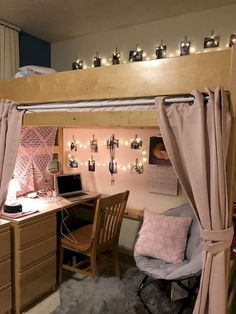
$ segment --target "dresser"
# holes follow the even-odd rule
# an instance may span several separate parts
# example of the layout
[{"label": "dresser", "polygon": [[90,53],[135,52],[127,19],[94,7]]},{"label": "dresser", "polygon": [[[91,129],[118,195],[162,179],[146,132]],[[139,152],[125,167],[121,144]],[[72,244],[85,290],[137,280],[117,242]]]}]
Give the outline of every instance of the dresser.
[{"label": "dresser", "polygon": [[12,308],[12,296],[11,275],[11,244],[10,227],[10,223],[4,220],[0,219],[0,314],[10,313]]},{"label": "dresser", "polygon": [[13,236],[13,241],[14,247],[13,254],[14,266],[13,270],[14,282],[14,291],[13,306],[14,312],[18,314],[48,293],[55,290],[56,282],[56,272],[57,268],[56,257],[57,246],[56,229],[56,213],[50,212],[50,213],[18,220],[11,220],[11,224]]}]

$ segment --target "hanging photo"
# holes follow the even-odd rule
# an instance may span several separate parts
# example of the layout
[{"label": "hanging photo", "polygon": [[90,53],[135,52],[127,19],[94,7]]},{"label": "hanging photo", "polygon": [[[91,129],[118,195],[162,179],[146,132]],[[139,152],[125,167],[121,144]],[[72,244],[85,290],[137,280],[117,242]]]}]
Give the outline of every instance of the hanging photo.
[{"label": "hanging photo", "polygon": [[121,54],[119,53],[117,49],[116,50],[113,54],[112,59],[112,63],[113,65],[120,64],[120,62]]},{"label": "hanging photo", "polygon": [[98,151],[98,140],[94,138],[96,137],[93,135],[93,137],[90,141],[90,152],[97,153]]},{"label": "hanging photo", "polygon": [[112,159],[109,163],[109,170],[111,174],[112,176],[112,174],[116,174],[117,172],[117,162],[116,162],[113,160]]},{"label": "hanging photo", "polygon": [[143,50],[141,50],[138,46],[137,44],[136,50],[133,50],[129,51],[129,61],[133,61],[134,62],[139,61],[143,61]]},{"label": "hanging photo", "polygon": [[107,140],[107,149],[114,150],[115,148],[119,148],[119,140],[117,139],[115,139],[115,135],[114,134],[110,137],[111,138]]},{"label": "hanging photo", "polygon": [[73,135],[72,140],[70,144],[70,150],[72,151],[74,151],[72,150],[77,151],[77,143],[75,139],[74,140],[74,136]]},{"label": "hanging photo", "polygon": [[98,55],[98,52],[97,52],[95,57],[94,58],[94,62],[93,63],[94,67],[100,67],[101,65],[101,59]]},{"label": "hanging photo", "polygon": [[135,136],[135,139],[132,139],[130,144],[130,148],[133,149],[142,149],[142,140],[139,138],[138,137],[137,133]]},{"label": "hanging photo", "polygon": [[77,61],[72,63],[72,70],[84,69],[83,68],[83,61],[81,60],[77,60]]},{"label": "hanging photo", "polygon": [[190,54],[190,50],[191,42],[186,40],[185,40],[181,42],[180,45],[180,56],[190,55],[188,54]]},{"label": "hanging photo", "polygon": [[92,159],[88,161],[88,170],[92,172],[95,172],[95,160]]},{"label": "hanging photo", "polygon": [[163,139],[161,136],[152,136],[154,137],[150,137],[149,156],[149,164],[154,165],[163,165],[170,166],[171,164],[170,160],[168,155],[164,144]]},{"label": "hanging photo", "polygon": [[232,47],[236,42],[236,34],[231,34],[230,36],[229,47]]},{"label": "hanging photo", "polygon": [[204,47],[205,49],[210,48],[214,48],[219,47],[220,41],[220,36],[218,36],[212,35],[212,36],[204,38]]},{"label": "hanging photo", "polygon": [[132,164],[129,166],[130,172],[130,174],[142,174],[143,172],[143,164],[139,163],[137,158],[136,161]]},{"label": "hanging photo", "polygon": [[157,59],[161,59],[165,57],[166,55],[166,50],[167,48],[165,44],[164,46],[162,41],[161,44],[157,47],[156,48],[156,57]]},{"label": "hanging photo", "polygon": [[68,167],[69,166],[71,168],[78,168],[78,161],[77,161],[73,159],[69,159]]}]

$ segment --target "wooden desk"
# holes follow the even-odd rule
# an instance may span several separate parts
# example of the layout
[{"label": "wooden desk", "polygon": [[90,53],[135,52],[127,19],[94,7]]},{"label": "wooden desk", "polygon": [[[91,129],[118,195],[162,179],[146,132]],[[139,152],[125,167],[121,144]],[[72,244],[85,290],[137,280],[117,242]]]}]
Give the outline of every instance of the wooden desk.
[{"label": "wooden desk", "polygon": [[0,219],[0,314],[6,313],[10,313],[12,308],[12,297],[11,276],[11,251],[10,242],[11,244],[10,237],[10,224],[8,221]]},{"label": "wooden desk", "polygon": [[13,238],[12,247],[13,245],[13,275],[14,281],[13,304],[13,312],[18,314],[30,306],[35,302],[48,293],[55,290],[57,277],[57,220],[56,213],[63,208],[68,208],[90,201],[95,200],[97,194],[94,193],[91,197],[81,199],[73,203],[67,200],[59,198],[50,199],[46,198],[29,199],[27,198],[18,198],[24,210],[39,210],[36,213],[19,218],[3,218],[9,220],[11,226]]}]

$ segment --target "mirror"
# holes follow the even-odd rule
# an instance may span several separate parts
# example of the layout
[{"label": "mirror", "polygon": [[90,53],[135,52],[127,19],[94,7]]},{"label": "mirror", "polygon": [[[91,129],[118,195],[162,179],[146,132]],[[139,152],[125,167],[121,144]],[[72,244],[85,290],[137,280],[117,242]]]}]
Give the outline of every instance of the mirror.
[{"label": "mirror", "polygon": [[53,174],[51,175],[56,175],[60,173],[62,169],[62,165],[61,164],[58,160],[54,159],[52,160],[48,163],[47,168],[48,173]]}]

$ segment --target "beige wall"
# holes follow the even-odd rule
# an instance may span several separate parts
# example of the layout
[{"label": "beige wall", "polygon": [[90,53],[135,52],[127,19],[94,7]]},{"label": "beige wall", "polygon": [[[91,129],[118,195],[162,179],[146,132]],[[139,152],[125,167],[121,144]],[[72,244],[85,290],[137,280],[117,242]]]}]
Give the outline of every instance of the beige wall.
[{"label": "beige wall", "polygon": [[113,51],[117,47],[122,55],[122,62],[127,61],[129,51],[135,48],[137,43],[146,53],[147,57],[154,58],[153,54],[156,46],[163,39],[167,46],[167,56],[175,55],[179,55],[179,42],[183,40],[185,33],[192,42],[192,47],[197,52],[203,51],[203,43],[204,37],[210,35],[211,31],[215,30],[216,35],[220,35],[221,39],[220,48],[224,48],[228,43],[230,34],[236,32],[236,5],[219,8],[181,16],[127,28],[106,32],[65,41],[52,44],[52,66],[59,71],[67,70],[71,69],[71,65],[78,57],[91,67],[95,53],[99,50],[99,55],[109,61]]}]

